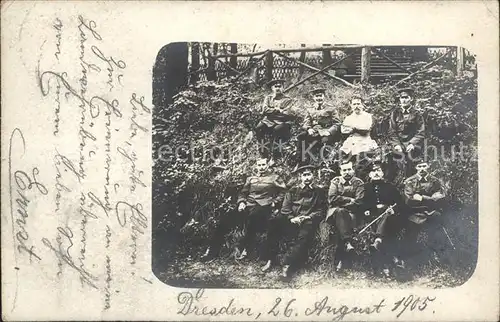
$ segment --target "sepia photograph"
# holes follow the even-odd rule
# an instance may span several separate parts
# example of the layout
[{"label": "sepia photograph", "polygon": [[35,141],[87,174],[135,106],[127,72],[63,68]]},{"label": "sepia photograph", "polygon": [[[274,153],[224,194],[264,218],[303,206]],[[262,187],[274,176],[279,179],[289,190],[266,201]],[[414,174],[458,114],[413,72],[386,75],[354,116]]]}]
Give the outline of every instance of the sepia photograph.
[{"label": "sepia photograph", "polygon": [[478,75],[475,53],[459,46],[391,46],[359,44],[277,44],[273,46],[234,43],[178,42],[166,44],[158,53],[153,67],[152,152],[152,269],[157,278],[170,286],[205,288],[406,288],[410,287],[447,288],[461,286],[473,275],[476,266],[478,246],[478,204],[477,109]]}]

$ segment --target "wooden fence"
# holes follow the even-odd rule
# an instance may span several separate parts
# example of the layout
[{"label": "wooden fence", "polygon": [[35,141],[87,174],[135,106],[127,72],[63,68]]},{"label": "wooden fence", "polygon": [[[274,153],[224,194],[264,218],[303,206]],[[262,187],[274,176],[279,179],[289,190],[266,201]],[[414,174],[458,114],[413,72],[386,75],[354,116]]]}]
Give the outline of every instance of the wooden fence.
[{"label": "wooden fence", "polygon": [[[390,47],[382,47],[351,45],[342,45],[314,47],[303,47],[292,49],[273,49],[257,52],[238,53],[234,44],[229,53],[208,56],[205,64],[200,64],[200,56],[197,48],[193,46],[191,53],[191,84],[201,80],[215,80],[230,77],[248,77],[258,84],[262,84],[274,78],[294,79],[295,83],[285,90],[290,89],[303,83],[318,75],[324,76],[331,80],[351,87],[355,83],[376,82],[382,80],[394,80],[400,82],[412,77],[447,57],[454,60],[457,74],[461,74],[464,64],[464,48],[454,47],[441,47],[443,52],[418,70],[412,69],[411,65],[415,60],[415,56],[410,54],[395,55]],[[427,54],[427,47],[418,47],[421,53]]]}]

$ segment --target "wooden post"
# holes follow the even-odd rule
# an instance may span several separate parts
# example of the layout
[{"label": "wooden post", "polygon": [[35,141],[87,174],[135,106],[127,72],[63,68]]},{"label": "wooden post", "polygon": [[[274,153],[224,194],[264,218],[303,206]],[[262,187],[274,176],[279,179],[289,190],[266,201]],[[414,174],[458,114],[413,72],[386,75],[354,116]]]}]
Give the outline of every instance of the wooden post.
[{"label": "wooden post", "polygon": [[461,47],[457,47],[456,68],[456,75],[459,77],[461,77],[463,73],[464,65],[464,48]]},{"label": "wooden post", "polygon": [[364,47],[362,48],[361,61],[361,82],[366,84],[369,80],[370,76],[370,71],[371,63],[370,65],[371,59],[371,47]]},{"label": "wooden post", "polygon": [[[237,69],[237,56],[231,56],[230,59],[229,64],[233,69]],[[230,46],[230,53],[233,54],[237,54],[237,44],[235,43],[231,43]],[[234,72],[230,70],[228,73],[229,75],[234,76],[235,74]]]},{"label": "wooden post", "polygon": [[[298,78],[296,79],[300,80],[302,78],[304,71],[304,67],[303,65],[299,65],[299,69]],[[304,51],[300,53],[299,61],[303,63],[305,63],[306,52]],[[305,47],[306,46],[305,44],[301,44],[301,47]]]},{"label": "wooden post", "polygon": [[200,43],[196,42],[192,42],[194,43],[191,43],[191,68],[190,73],[191,71],[190,78],[190,84],[194,84],[198,81],[199,77],[199,76],[198,72],[200,68]]},{"label": "wooden post", "polygon": [[268,51],[265,58],[266,77],[266,82],[268,82],[272,80],[273,78],[273,53],[272,51]]},{"label": "wooden post", "polygon": [[[322,66],[320,67],[324,67],[327,66],[332,63],[331,50],[332,49],[327,49],[322,51]],[[323,44],[323,46],[330,46],[330,44]]]}]

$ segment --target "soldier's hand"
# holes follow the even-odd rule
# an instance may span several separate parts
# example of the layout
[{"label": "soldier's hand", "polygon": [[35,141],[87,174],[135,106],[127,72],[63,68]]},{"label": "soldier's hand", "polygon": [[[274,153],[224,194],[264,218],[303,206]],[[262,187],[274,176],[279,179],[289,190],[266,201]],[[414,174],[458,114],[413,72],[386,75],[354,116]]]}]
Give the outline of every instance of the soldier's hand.
[{"label": "soldier's hand", "polygon": [[299,217],[295,217],[291,219],[290,218],[290,222],[294,224],[298,224],[300,223],[300,219]]},{"label": "soldier's hand", "polygon": [[341,125],[341,133],[346,134],[350,134],[353,130],[353,128],[343,125]]},{"label": "soldier's hand", "polygon": [[414,194],[413,199],[418,201],[422,201],[423,199],[422,195],[418,194]]},{"label": "soldier's hand", "polygon": [[415,146],[414,145],[410,143],[411,144],[408,144],[406,148],[406,152],[410,152],[410,151],[414,150]]},{"label": "soldier's hand", "polygon": [[399,145],[398,145],[394,147],[394,150],[399,153],[403,152],[402,151],[402,147]]},{"label": "soldier's hand", "polygon": [[387,210],[387,214],[390,215],[394,215],[395,213],[393,209],[394,208],[390,208]]},{"label": "soldier's hand", "polygon": [[377,207],[379,209],[384,208],[384,204],[377,204],[376,208]]},{"label": "soldier's hand", "polygon": [[307,130],[308,134],[311,136],[312,136],[316,135],[316,131],[313,129],[311,128]]},{"label": "soldier's hand", "polygon": [[245,210],[246,206],[246,203],[242,202],[240,202],[238,206],[238,211],[240,211],[240,212],[244,210]]}]

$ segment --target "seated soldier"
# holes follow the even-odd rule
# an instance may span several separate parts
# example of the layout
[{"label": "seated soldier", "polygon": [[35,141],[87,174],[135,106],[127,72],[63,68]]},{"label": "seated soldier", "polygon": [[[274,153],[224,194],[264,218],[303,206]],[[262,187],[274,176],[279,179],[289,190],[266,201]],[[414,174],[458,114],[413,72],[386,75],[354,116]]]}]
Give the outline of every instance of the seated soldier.
[{"label": "seated soldier", "polygon": [[389,142],[393,150],[393,154],[392,158],[395,165],[391,180],[400,187],[404,184],[404,178],[407,178],[414,170],[414,163],[412,160],[422,155],[425,130],[425,124],[423,116],[415,107],[415,93],[413,88],[403,88],[398,90],[398,94],[399,106],[392,111],[389,117],[389,128],[388,134]]},{"label": "seated soldier", "polygon": [[328,193],[328,199],[329,207],[326,218],[326,222],[331,224],[335,229],[337,237],[337,249],[335,257],[336,267],[337,271],[342,268],[342,261],[345,257],[346,253],[354,249],[351,243],[351,239],[354,228],[356,224],[356,215],[359,211],[364,194],[364,185],[362,180],[354,176],[354,171],[352,161],[343,160],[340,166],[340,176],[333,178],[330,185]]},{"label": "seated soldier", "polygon": [[[445,192],[443,186],[440,181],[429,173],[429,164],[420,158],[413,161],[416,163],[416,174],[405,180],[404,185],[404,197],[409,213],[406,240],[410,242],[414,247],[414,252],[419,252],[432,246],[417,243],[418,235],[422,232],[428,229],[428,219],[431,217],[436,217],[440,215],[441,208],[445,197]],[[408,257],[414,256],[412,253],[407,253]]]},{"label": "seated soldier", "polygon": [[352,114],[348,115],[344,120],[341,127],[341,134],[349,135],[343,144],[340,150],[345,155],[349,156],[354,160],[355,158],[356,175],[366,181],[366,169],[369,165],[368,160],[378,147],[378,145],[371,137],[371,133],[373,125],[373,115],[364,111],[364,106],[361,96],[355,95],[350,98],[350,106],[352,110]]},{"label": "seated soldier", "polygon": [[278,244],[281,237],[285,234],[288,236],[293,236],[293,243],[284,258],[282,274],[283,277],[288,277],[292,270],[296,270],[300,265],[307,260],[309,247],[314,238],[319,221],[324,217],[326,206],[326,194],[324,190],[313,183],[314,176],[313,171],[314,167],[310,165],[306,165],[297,169],[296,172],[300,173],[300,183],[289,190],[285,195],[280,215],[269,228],[268,235],[268,244],[266,248],[268,252],[267,262],[262,271],[268,271],[276,259]]},{"label": "seated soldier", "polygon": [[401,220],[399,214],[404,203],[400,193],[394,185],[386,181],[384,177],[384,173],[381,162],[374,162],[371,167],[369,174],[369,182],[364,185],[364,197],[362,202],[365,216],[365,221],[367,225],[371,223],[375,233],[375,239],[372,245],[373,250],[380,251],[382,265],[383,263],[382,273],[386,276],[390,275],[389,265],[391,261],[395,264],[401,264],[398,255],[398,248],[399,242],[396,240],[397,234],[401,229]]},{"label": "seated soldier", "polygon": [[[321,148],[334,143],[338,138],[340,127],[340,122],[337,114],[333,107],[325,104],[325,89],[321,88],[317,88],[309,92],[313,99],[313,104],[308,108],[304,123],[302,127],[303,131],[297,136],[298,142],[297,150],[298,164],[301,165],[310,163],[311,156],[311,152],[316,155],[321,152]],[[327,151],[323,151],[319,157],[328,157]]]},{"label": "seated soldier", "polygon": [[251,176],[247,179],[245,184],[240,193],[238,200],[238,212],[247,212],[246,221],[246,231],[240,245],[242,252],[237,259],[241,259],[247,256],[247,250],[254,242],[257,232],[262,225],[266,225],[272,214],[278,212],[281,205],[286,187],[281,178],[276,174],[270,173],[267,159],[261,158],[256,162],[257,172],[257,176]]},{"label": "seated soldier", "polygon": [[283,88],[285,81],[281,79],[277,79],[269,82],[268,85],[272,90],[272,94],[265,97],[262,107],[263,118],[257,125],[255,129],[256,137],[260,145],[259,149],[263,157],[269,157],[269,152],[273,148],[272,144],[275,142],[269,142],[266,140],[266,136],[271,136],[274,140],[278,140],[282,142],[286,141],[290,135],[291,123],[290,125],[291,118],[288,111],[294,101],[291,98],[283,93]]},{"label": "seated soldier", "polygon": [[237,202],[238,206],[236,211],[229,212],[221,219],[215,233],[211,239],[210,246],[203,257],[207,259],[215,257],[224,241],[224,235],[234,229],[238,224],[245,223],[246,231],[244,236],[239,246],[242,251],[236,258],[241,260],[247,256],[247,249],[252,245],[256,235],[260,226],[267,223],[273,212],[278,212],[283,196],[286,187],[279,177],[275,174],[270,173],[267,159],[262,158],[257,160],[256,165],[257,175],[248,177],[241,191]]}]

